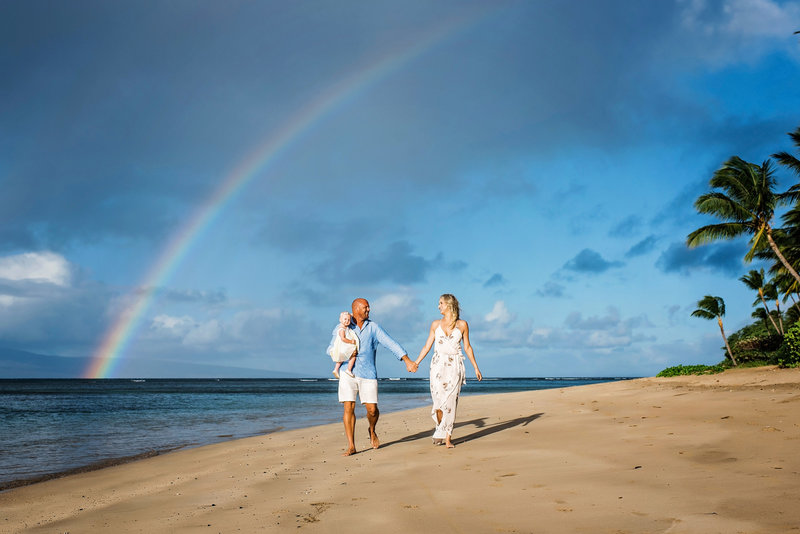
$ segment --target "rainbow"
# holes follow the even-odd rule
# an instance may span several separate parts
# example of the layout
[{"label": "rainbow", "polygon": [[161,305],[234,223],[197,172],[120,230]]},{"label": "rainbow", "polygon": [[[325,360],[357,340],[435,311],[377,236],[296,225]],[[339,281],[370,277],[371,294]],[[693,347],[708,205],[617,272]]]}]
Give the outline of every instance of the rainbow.
[{"label": "rainbow", "polygon": [[84,373],[84,378],[105,378],[114,376],[122,355],[143,321],[146,312],[158,294],[158,288],[165,285],[192,247],[235,196],[257,177],[263,175],[269,166],[316,124],[323,120],[333,112],[424,53],[444,42],[450,37],[474,24],[486,16],[487,10],[479,10],[449,21],[444,25],[428,33],[410,45],[393,50],[359,69],[355,73],[332,85],[327,92],[310,102],[264,141],[228,174],[206,202],[199,207],[170,240],[144,278],[137,291],[130,295],[128,301],[104,335]]}]

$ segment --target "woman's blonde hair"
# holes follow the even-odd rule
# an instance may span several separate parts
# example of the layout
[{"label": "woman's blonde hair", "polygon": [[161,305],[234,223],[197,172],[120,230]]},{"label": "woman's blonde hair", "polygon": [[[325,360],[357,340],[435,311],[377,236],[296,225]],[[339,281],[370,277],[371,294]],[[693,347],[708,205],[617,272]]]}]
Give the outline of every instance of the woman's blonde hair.
[{"label": "woman's blonde hair", "polygon": [[454,295],[450,294],[444,294],[439,297],[444,302],[452,317],[452,323],[449,325],[452,329],[460,318],[460,307],[459,303],[457,299]]}]

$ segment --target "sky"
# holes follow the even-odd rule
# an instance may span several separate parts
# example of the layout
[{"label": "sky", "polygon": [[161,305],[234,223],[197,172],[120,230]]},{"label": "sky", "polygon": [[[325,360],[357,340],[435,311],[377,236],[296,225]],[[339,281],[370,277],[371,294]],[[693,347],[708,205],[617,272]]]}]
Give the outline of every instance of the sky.
[{"label": "sky", "polygon": [[[734,154],[758,164],[777,151],[795,151],[788,135],[800,122],[800,2],[771,0],[581,1],[227,2],[80,1],[0,3],[0,347],[96,361],[86,376],[158,376],[158,369],[212,365],[314,376],[329,376],[333,364],[325,352],[339,315],[357,296],[369,299],[372,315],[415,359],[424,343],[441,293],[457,295],[483,376],[647,376],[676,364],[717,363],[724,357],[716,323],[689,316],[707,293],[725,298],[729,333],[749,323],[753,294],[737,279],[759,264],[744,264],[747,241],[723,242],[688,250],[686,234],[710,221],[692,208],[714,171]],[[405,376],[405,368],[385,350],[378,350],[379,376]],[[779,187],[788,189],[798,178],[779,168]]]}]

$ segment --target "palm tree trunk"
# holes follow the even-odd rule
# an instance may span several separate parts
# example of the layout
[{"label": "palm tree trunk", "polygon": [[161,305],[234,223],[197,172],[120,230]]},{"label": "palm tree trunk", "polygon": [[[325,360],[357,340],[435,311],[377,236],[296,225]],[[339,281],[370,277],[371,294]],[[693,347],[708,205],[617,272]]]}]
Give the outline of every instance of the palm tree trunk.
[{"label": "palm tree trunk", "polygon": [[723,324],[721,317],[717,317],[721,333],[728,353],[735,367],[739,365],[738,364],[732,352],[728,342],[724,331]]},{"label": "palm tree trunk", "polygon": [[779,302],[776,298],[776,309],[778,313],[778,317],[780,325],[780,333],[782,336],[785,335],[784,330],[781,311],[780,310]]},{"label": "palm tree trunk", "polygon": [[762,288],[758,287],[758,292],[764,306],[766,312],[776,331],[776,333],[780,333],[778,326],[775,322],[771,315],[764,297]]},{"label": "palm tree trunk", "polygon": [[772,229],[768,226],[766,230],[767,238],[771,248],[778,258],[779,260],[788,271],[795,279],[800,284],[800,276],[797,272],[788,262],[782,254],[774,241],[772,234]]}]

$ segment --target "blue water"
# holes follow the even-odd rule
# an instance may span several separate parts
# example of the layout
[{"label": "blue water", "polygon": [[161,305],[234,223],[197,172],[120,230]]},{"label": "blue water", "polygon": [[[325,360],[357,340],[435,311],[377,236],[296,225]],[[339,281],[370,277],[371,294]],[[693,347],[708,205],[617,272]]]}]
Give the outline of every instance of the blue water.
[{"label": "blue water", "polygon": [[[195,446],[282,430],[336,422],[341,420],[341,408],[337,401],[337,381],[324,379],[177,379],[41,380],[0,380],[0,489],[12,481],[23,480],[82,467],[98,462],[184,447]],[[469,381],[462,390],[462,395],[485,394],[564,387],[612,381],[620,378],[504,378]],[[383,413],[423,406],[430,402],[428,381],[424,379],[384,379],[380,381],[379,404]],[[357,416],[363,416],[363,407],[357,406]]]}]

